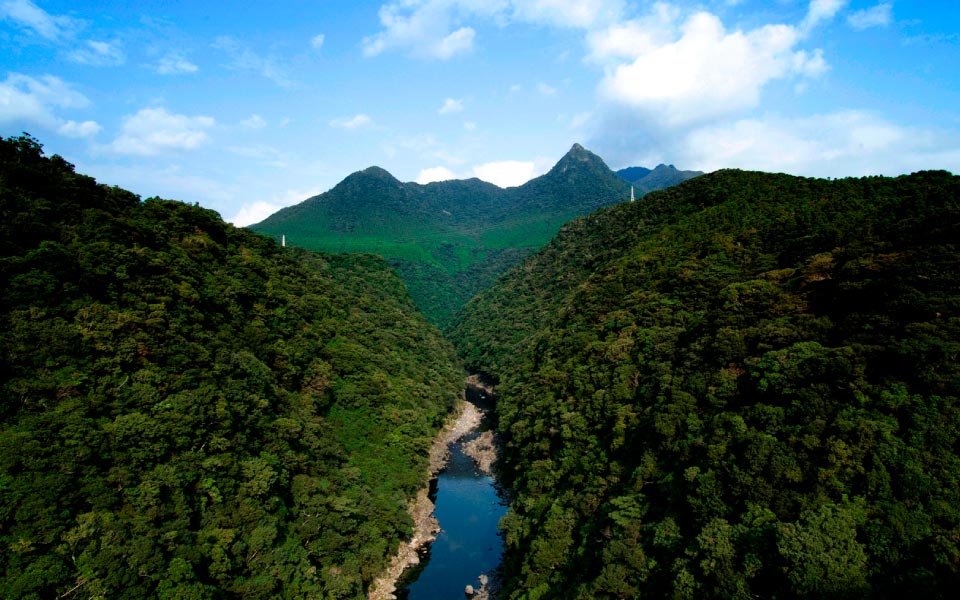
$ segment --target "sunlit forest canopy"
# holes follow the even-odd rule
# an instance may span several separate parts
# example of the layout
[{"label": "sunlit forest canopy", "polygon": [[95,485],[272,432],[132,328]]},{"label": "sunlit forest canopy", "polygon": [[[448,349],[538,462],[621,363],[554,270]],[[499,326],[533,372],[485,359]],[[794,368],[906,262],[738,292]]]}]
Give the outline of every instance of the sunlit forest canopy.
[{"label": "sunlit forest canopy", "polygon": [[500,379],[499,419],[504,439],[502,472],[514,495],[505,527],[507,598],[722,598],[953,597],[960,582],[960,217],[960,178],[943,171],[831,181],[752,172],[720,171],[571,222],[546,248],[466,306],[451,331],[468,367]]},{"label": "sunlit forest canopy", "polygon": [[459,393],[462,377],[451,348],[416,310],[399,279],[383,260],[368,256],[331,256],[283,248],[268,238],[225,224],[215,212],[179,202],[139,197],[79,174],[59,156],[45,157],[37,140],[23,135],[0,143],[0,598],[360,598],[411,527],[406,502],[423,483],[427,451],[435,433]]}]

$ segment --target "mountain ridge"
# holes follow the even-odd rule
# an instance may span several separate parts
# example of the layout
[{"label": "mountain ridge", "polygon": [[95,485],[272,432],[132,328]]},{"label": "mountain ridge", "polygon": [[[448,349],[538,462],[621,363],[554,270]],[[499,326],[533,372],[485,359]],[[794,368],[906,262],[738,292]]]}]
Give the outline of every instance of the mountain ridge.
[{"label": "mountain ridge", "polygon": [[443,326],[469,297],[492,282],[498,275],[549,240],[565,221],[600,207],[629,199],[629,184],[610,169],[601,158],[577,143],[546,173],[519,186],[503,188],[476,178],[428,183],[403,182],[376,165],[351,174],[332,189],[276,213],[249,228],[278,237],[285,234],[287,243],[315,250],[342,252],[368,252],[387,257],[401,274],[418,306],[434,323]]}]

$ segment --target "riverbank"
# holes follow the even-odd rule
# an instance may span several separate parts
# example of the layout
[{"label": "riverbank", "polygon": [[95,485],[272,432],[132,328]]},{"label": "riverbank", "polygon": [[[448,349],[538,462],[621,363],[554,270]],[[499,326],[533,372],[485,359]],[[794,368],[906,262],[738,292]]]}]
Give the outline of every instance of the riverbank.
[{"label": "riverbank", "polygon": [[449,457],[449,445],[455,442],[478,427],[483,419],[483,412],[474,404],[462,399],[434,441],[429,454],[429,471],[425,486],[419,492],[409,507],[409,512],[414,523],[414,529],[412,537],[402,544],[385,572],[375,579],[368,594],[368,600],[395,600],[396,585],[405,569],[420,562],[418,550],[435,540],[440,530],[439,524],[434,515],[434,505],[429,497],[430,483],[445,466]]}]

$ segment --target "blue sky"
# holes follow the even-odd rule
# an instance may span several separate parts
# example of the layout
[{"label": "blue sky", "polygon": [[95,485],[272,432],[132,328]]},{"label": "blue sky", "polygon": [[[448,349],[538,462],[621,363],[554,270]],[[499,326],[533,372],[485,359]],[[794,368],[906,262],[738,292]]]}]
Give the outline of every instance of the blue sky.
[{"label": "blue sky", "polygon": [[351,172],[376,164],[405,181],[477,176],[503,186],[516,185],[547,170],[575,141],[600,154],[612,168],[667,162],[686,169],[746,168],[814,176],[895,175],[931,167],[960,172],[960,16],[956,1],[733,0],[657,2],[618,0],[453,0],[228,2],[224,1],[0,0],[0,135],[28,132],[89,175],[141,194],[201,203],[240,225],[258,221],[277,209],[329,189]]}]

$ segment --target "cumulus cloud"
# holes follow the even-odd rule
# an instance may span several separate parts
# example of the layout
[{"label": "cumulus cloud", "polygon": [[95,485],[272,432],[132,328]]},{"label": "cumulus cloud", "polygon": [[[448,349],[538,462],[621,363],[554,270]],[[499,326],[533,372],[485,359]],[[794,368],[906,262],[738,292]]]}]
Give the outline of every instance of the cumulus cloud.
[{"label": "cumulus cloud", "polygon": [[161,58],[152,68],[159,74],[166,75],[188,74],[197,72],[199,70],[198,66],[192,63],[179,53],[175,52],[170,52]]},{"label": "cumulus cloud", "polygon": [[57,41],[72,34],[83,26],[83,21],[65,15],[59,16],[51,15],[29,0],[9,0],[0,3],[0,16],[50,41]]},{"label": "cumulus cloud", "polygon": [[260,222],[281,209],[301,202],[319,194],[320,190],[307,190],[291,189],[279,195],[266,200],[257,200],[243,204],[238,212],[227,220],[238,227],[245,227]]},{"label": "cumulus cloud", "polygon": [[459,25],[458,21],[473,12],[468,6],[469,2],[451,2],[444,0],[427,0],[420,2],[394,2],[383,5],[378,14],[383,30],[378,33],[364,38],[362,42],[364,55],[375,56],[389,50],[400,50],[417,57],[446,60],[458,54],[469,52],[472,48],[476,33],[473,28]]},{"label": "cumulus cloud", "polygon": [[545,172],[535,161],[520,161],[509,160],[485,163],[472,168],[473,176],[503,188],[521,185]]},{"label": "cumulus cloud", "polygon": [[857,11],[848,16],[847,20],[850,26],[857,30],[863,30],[874,27],[886,27],[893,21],[892,3],[884,2],[870,8]]},{"label": "cumulus cloud", "polygon": [[847,4],[847,0],[811,0],[809,5],[807,14],[800,28],[808,31],[823,22],[831,19]]},{"label": "cumulus cloud", "polygon": [[472,18],[499,24],[518,22],[569,28],[589,29],[616,21],[624,12],[625,0],[397,0],[380,6],[379,17],[382,30],[363,39],[363,51],[366,56],[375,56],[390,50],[398,50],[419,58],[446,60],[458,55],[468,53],[474,48],[477,31],[466,23]]},{"label": "cumulus cloud", "polygon": [[81,64],[92,66],[117,66],[125,63],[126,57],[118,41],[107,42],[105,41],[87,40],[84,44],[69,53],[68,56],[69,60]]},{"label": "cumulus cloud", "polygon": [[446,98],[438,113],[442,115],[455,113],[463,111],[464,107],[463,100],[460,99]]},{"label": "cumulus cloud", "polygon": [[420,184],[475,177],[503,188],[519,186],[546,172],[549,167],[549,161],[539,159],[535,161],[519,161],[515,160],[495,161],[476,165],[461,174],[443,166],[432,167],[421,170],[415,181]]},{"label": "cumulus cloud", "polygon": [[162,108],[145,108],[132,115],[124,118],[121,134],[113,141],[110,147],[115,153],[148,156],[155,155],[172,150],[193,150],[209,141],[208,130],[215,125],[215,119],[207,116],[190,116],[172,113]]},{"label": "cumulus cloud", "polygon": [[415,181],[420,184],[426,184],[434,182],[458,179],[458,177],[454,172],[447,168],[442,166],[436,166],[438,167],[427,168],[420,171]]},{"label": "cumulus cloud", "polygon": [[285,207],[282,205],[264,201],[256,201],[252,203],[244,204],[240,209],[229,221],[234,225],[240,227],[244,227],[258,223],[264,220],[271,215]]},{"label": "cumulus cloud", "polygon": [[[726,122],[697,128],[660,145],[661,155],[650,157],[648,162],[667,159],[686,168],[710,171],[722,168],[738,168],[824,177],[856,176],[877,174],[896,175],[922,169],[938,168],[956,172],[960,167],[960,137],[956,131],[936,131],[899,125],[871,112],[855,110],[844,110],[805,117],[791,118],[769,115]],[[640,164],[621,156],[618,160],[626,164]]]},{"label": "cumulus cloud", "polygon": [[64,123],[58,128],[58,132],[66,137],[79,138],[91,137],[97,134],[102,128],[99,124],[91,120],[80,122],[69,120]]},{"label": "cumulus cloud", "polygon": [[316,50],[321,48],[325,42],[325,35],[321,33],[316,35],[311,38],[311,47]]},{"label": "cumulus cloud", "polygon": [[60,78],[51,75],[47,75],[37,78],[22,74],[11,72],[0,85],[0,123],[10,123],[20,121],[31,123],[53,129],[66,125],[66,121],[55,114],[56,109],[86,108],[90,103],[86,97]]},{"label": "cumulus cloud", "polygon": [[351,117],[344,117],[334,119],[328,122],[331,127],[352,130],[372,125],[373,121],[368,115],[362,113]]},{"label": "cumulus cloud", "polygon": [[[810,52],[795,49],[802,39],[802,32],[794,26],[773,24],[748,31],[727,31],[718,17],[705,11],[694,14],[677,24],[675,13],[662,10],[652,17],[596,33],[589,38],[594,60],[624,59],[607,68],[600,89],[601,97],[609,103],[630,107],[668,127],[684,126],[726,115],[758,105],[761,91],[770,82],[792,76],[817,76],[828,68],[821,50]],[[626,41],[634,35],[638,43],[631,48]]]}]

